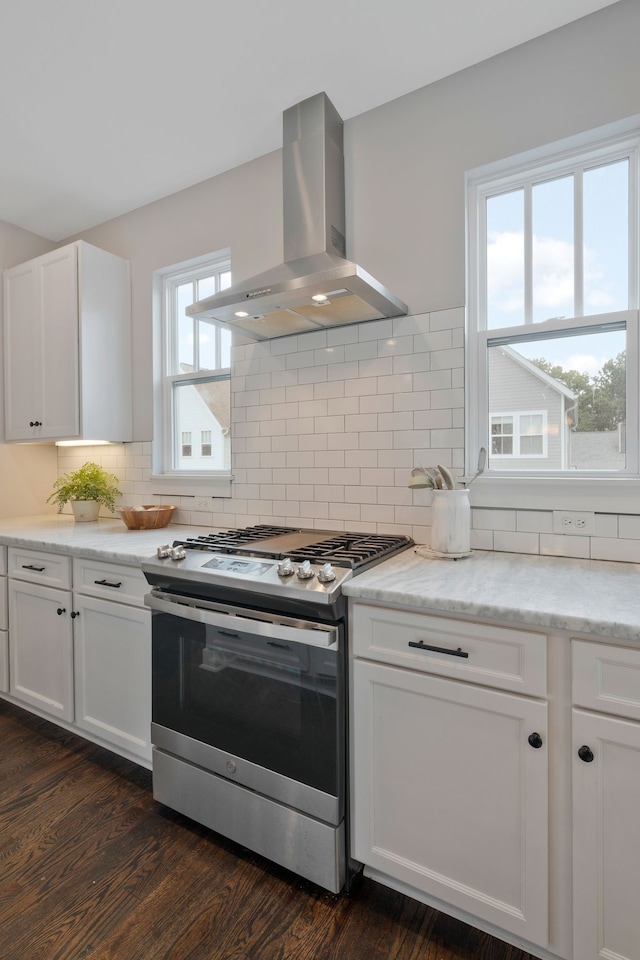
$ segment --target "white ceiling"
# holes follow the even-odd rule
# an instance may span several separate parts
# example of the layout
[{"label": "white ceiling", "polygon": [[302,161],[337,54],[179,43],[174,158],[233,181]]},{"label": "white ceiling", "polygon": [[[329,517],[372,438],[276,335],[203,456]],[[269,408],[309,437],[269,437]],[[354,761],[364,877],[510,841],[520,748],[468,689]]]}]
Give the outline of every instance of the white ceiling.
[{"label": "white ceiling", "polygon": [[606,6],[616,0],[318,0],[46,0],[5,1],[0,7],[2,54],[0,58],[0,219],[58,241],[280,147],[283,109],[324,89],[345,120]]}]

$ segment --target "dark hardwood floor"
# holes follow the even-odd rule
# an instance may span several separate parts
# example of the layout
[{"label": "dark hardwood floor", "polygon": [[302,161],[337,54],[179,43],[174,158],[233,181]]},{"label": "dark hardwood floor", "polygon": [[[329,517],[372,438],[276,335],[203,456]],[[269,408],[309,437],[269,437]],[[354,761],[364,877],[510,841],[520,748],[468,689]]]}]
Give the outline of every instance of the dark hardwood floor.
[{"label": "dark hardwood floor", "polygon": [[351,896],[334,897],[152,801],[151,773],[0,700],[0,960],[290,960],[534,960],[527,954],[365,878]]}]

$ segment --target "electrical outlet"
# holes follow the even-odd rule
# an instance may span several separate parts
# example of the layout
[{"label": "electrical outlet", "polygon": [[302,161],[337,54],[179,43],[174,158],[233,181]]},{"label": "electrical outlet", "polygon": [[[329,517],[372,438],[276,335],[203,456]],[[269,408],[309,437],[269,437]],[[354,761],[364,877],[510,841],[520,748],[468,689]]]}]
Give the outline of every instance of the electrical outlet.
[{"label": "electrical outlet", "polygon": [[553,532],[556,534],[588,536],[594,535],[595,531],[595,514],[592,512],[580,511],[553,511]]},{"label": "electrical outlet", "polygon": [[212,497],[203,496],[201,497],[194,497],[194,511],[205,511],[210,512],[212,509]]}]

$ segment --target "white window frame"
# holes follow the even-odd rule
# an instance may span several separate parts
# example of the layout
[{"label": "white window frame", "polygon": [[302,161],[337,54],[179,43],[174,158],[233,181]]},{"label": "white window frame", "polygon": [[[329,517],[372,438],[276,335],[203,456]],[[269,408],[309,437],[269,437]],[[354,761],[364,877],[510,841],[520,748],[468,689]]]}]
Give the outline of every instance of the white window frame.
[{"label": "white window frame", "polygon": [[[173,385],[220,379],[229,380],[230,390],[231,367],[174,374],[170,373],[172,360],[177,350],[177,327],[172,323],[177,287],[186,281],[206,278],[216,272],[225,272],[231,269],[230,253],[228,249],[156,271],[154,275],[154,433],[152,482],[159,493],[178,496],[200,496],[231,497],[232,470],[175,469],[172,465],[181,438],[176,435],[173,418]],[[220,357],[220,333],[217,328],[216,356]],[[196,341],[194,345],[196,366],[198,345]]]},{"label": "white window frame", "polygon": [[[640,495],[640,433],[638,273],[639,235],[640,115],[569,139],[467,172],[466,177],[467,240],[466,393],[465,427],[466,431],[466,474],[470,477],[475,471],[480,448],[490,442],[489,427],[487,358],[489,346],[567,335],[580,330],[585,333],[595,332],[616,324],[626,325],[627,355],[627,469],[609,476],[583,470],[576,475],[560,471],[542,471],[538,474],[520,475],[497,469],[495,465],[474,483],[474,504],[481,506],[503,506],[507,501],[514,507],[610,509],[620,512]],[[629,156],[629,309],[609,314],[578,316],[572,318],[533,323],[499,329],[487,329],[483,310],[486,299],[485,213],[487,197],[542,179],[553,179],[574,171],[578,165],[589,167]],[[582,290],[581,251],[577,256],[575,284]],[[576,215],[576,248],[581,246],[581,210]],[[576,307],[582,308],[581,292],[576,298]],[[531,320],[530,304],[526,304],[527,320]]]},{"label": "white window frame", "polygon": [[[513,452],[509,454],[491,454],[492,459],[511,461],[519,459],[543,459],[548,456],[547,435],[547,410],[536,410],[510,411],[491,411],[489,418],[490,427],[492,419],[498,417],[502,419],[511,418],[513,425]],[[542,452],[538,454],[532,453],[522,453],[520,447],[523,434],[521,427],[521,418],[529,416],[540,416],[542,420],[542,429],[541,434],[535,434],[542,437]],[[489,438],[490,443],[493,435],[490,433]]]}]

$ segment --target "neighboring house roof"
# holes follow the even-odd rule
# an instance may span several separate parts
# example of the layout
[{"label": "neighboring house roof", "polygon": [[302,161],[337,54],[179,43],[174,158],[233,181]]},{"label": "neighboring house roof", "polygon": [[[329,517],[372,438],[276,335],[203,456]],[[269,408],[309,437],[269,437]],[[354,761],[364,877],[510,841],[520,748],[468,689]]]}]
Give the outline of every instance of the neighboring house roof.
[{"label": "neighboring house roof", "polygon": [[[230,428],[230,392],[228,389],[222,390],[219,385],[220,381],[210,381],[203,383],[198,383],[194,384],[199,395],[219,424],[223,432],[228,432]],[[183,373],[189,373],[193,371],[193,366],[185,363],[181,363],[180,368]]]},{"label": "neighboring house roof", "polygon": [[519,364],[525,369],[555,391],[563,395],[568,399],[573,400],[577,400],[577,395],[564,384],[560,381],[552,377],[535,364],[522,356],[517,351],[506,345],[498,347],[504,354]]}]

